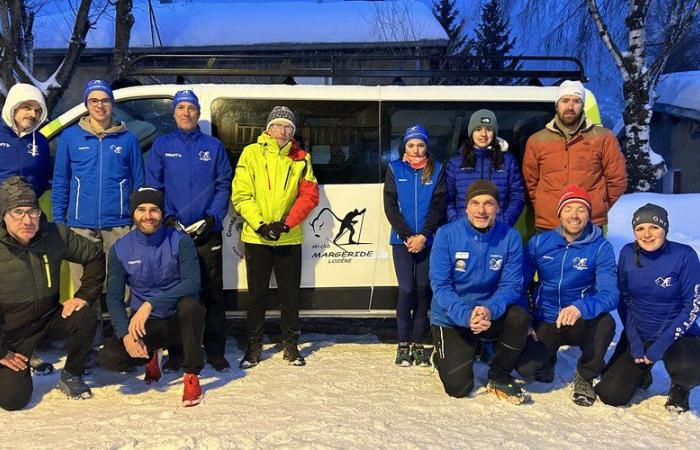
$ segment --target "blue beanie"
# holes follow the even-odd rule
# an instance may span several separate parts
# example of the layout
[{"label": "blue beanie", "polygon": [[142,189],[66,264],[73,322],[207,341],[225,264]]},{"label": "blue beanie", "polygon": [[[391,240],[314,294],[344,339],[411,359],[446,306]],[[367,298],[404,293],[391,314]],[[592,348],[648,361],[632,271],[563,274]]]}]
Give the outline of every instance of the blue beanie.
[{"label": "blue beanie", "polygon": [[419,139],[425,142],[426,146],[429,145],[429,135],[427,130],[420,124],[416,124],[406,129],[403,140],[404,144],[411,139]]},{"label": "blue beanie", "polygon": [[96,91],[101,91],[107,94],[113,103],[114,100],[113,93],[111,87],[107,82],[103,80],[96,79],[94,80],[90,80],[86,85],[83,94],[83,103],[87,105],[87,100],[90,93]]},{"label": "blue beanie", "polygon": [[178,104],[182,102],[188,102],[192,104],[196,107],[199,112],[200,108],[200,105],[197,97],[192,90],[182,90],[175,93],[173,100],[172,106],[170,111],[173,112]]}]

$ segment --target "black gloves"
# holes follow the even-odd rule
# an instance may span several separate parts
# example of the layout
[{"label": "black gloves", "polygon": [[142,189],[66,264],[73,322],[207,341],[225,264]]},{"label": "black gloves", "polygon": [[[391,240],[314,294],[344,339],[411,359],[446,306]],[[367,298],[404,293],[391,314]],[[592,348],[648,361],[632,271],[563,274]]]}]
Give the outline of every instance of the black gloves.
[{"label": "black gloves", "polygon": [[200,224],[192,229],[188,229],[188,233],[195,243],[198,244],[204,241],[208,236],[211,230],[215,223],[215,220],[213,216],[206,216]]},{"label": "black gloves", "polygon": [[177,220],[176,216],[175,215],[171,215],[166,218],[164,222],[164,226],[167,227],[171,227],[184,232],[184,228],[182,226]]},{"label": "black gloves", "polygon": [[287,233],[290,229],[285,223],[281,221],[277,221],[269,224],[262,224],[256,231],[263,239],[271,241],[276,241],[280,238],[282,233]]}]

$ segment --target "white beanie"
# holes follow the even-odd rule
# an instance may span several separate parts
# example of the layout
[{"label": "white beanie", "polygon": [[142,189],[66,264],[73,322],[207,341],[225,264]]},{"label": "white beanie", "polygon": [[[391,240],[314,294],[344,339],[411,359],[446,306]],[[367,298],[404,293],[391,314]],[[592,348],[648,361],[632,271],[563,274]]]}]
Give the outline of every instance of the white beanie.
[{"label": "white beanie", "polygon": [[561,97],[567,95],[572,95],[580,98],[583,104],[585,101],[585,89],[580,81],[565,80],[559,87],[556,95],[555,102],[555,106]]}]

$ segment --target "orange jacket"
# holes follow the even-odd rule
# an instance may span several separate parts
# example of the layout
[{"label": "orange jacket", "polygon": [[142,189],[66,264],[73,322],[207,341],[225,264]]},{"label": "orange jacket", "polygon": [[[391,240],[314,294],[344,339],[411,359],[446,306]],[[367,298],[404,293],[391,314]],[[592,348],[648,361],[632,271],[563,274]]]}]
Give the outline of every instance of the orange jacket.
[{"label": "orange jacket", "polygon": [[559,199],[567,185],[576,184],[588,191],[592,198],[592,222],[598,225],[607,224],[607,213],[612,206],[625,191],[627,186],[627,176],[624,157],[621,152],[617,140],[610,130],[593,124],[587,118],[582,128],[574,138],[567,143],[563,134],[554,125],[554,120],[550,121],[545,128],[532,135],[527,142],[523,162],[523,177],[531,200],[534,206],[536,219],[536,228],[553,229],[559,224],[557,213]]}]

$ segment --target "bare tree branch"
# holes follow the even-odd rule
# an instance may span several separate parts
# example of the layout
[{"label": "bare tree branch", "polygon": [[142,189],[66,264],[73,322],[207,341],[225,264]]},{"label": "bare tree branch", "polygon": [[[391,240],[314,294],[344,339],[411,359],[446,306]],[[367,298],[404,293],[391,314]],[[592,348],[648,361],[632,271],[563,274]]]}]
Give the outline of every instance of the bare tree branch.
[{"label": "bare tree branch", "polygon": [[623,60],[623,56],[610,34],[608,28],[601,15],[597,5],[596,0],[586,0],[588,5],[588,11],[598,31],[599,35],[605,44],[619,69],[624,75],[626,71]]}]

